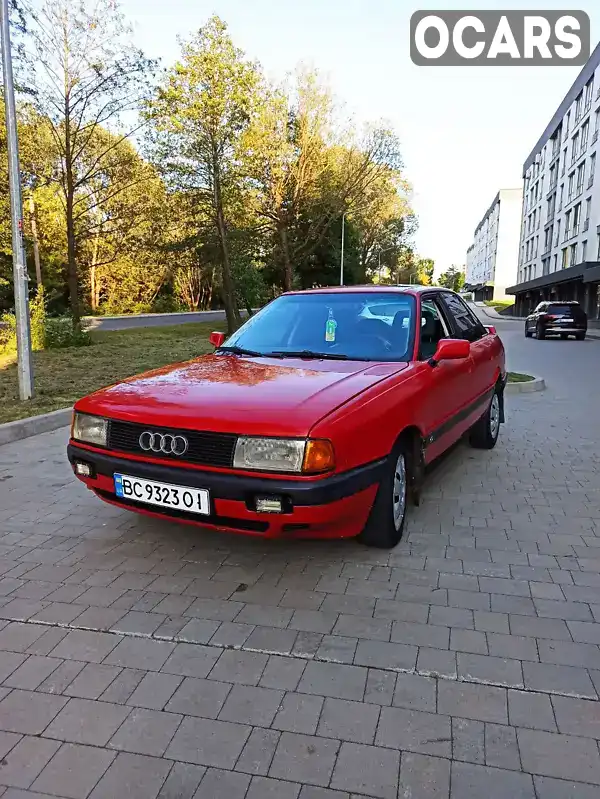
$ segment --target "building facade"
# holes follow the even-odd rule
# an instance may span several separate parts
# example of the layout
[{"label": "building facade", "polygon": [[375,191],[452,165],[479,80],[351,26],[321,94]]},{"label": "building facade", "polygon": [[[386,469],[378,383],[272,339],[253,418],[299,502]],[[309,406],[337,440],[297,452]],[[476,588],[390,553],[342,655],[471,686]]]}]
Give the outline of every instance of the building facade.
[{"label": "building facade", "polygon": [[600,43],[573,84],[524,164],[523,171],[524,182],[517,282],[507,289],[515,298],[515,315],[525,316],[542,300],[579,300],[590,320],[600,319],[600,180],[595,162],[600,155]]},{"label": "building facade", "polygon": [[475,230],[473,242],[467,251],[465,288],[473,292],[476,300],[506,299],[506,288],[516,282],[517,274],[523,189],[501,189]]}]

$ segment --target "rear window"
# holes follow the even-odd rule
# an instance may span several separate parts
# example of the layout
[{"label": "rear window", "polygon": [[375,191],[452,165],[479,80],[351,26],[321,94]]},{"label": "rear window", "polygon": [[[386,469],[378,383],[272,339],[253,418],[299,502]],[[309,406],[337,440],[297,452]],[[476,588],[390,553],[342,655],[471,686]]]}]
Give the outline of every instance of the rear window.
[{"label": "rear window", "polygon": [[547,309],[549,314],[562,315],[579,315],[581,312],[581,307],[577,304],[550,304]]}]

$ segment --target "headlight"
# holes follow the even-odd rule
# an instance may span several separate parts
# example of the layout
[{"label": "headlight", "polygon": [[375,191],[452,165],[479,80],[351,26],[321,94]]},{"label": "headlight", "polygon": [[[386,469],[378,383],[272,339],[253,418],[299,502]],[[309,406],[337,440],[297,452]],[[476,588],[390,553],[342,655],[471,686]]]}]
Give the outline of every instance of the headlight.
[{"label": "headlight", "polygon": [[100,417],[76,412],[74,415],[72,437],[77,440],[99,446],[107,446],[107,440],[108,420]]},{"label": "headlight", "polygon": [[321,440],[258,438],[250,437],[240,437],[237,442],[235,451],[233,464],[234,468],[265,471],[303,473],[318,473],[333,470],[334,462],[332,442]]}]

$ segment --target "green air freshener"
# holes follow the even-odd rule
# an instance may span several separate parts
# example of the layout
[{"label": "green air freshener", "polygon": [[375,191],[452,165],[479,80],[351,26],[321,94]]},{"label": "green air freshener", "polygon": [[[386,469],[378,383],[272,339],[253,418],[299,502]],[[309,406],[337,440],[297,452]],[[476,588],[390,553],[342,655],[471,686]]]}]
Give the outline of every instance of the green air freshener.
[{"label": "green air freshener", "polygon": [[328,317],[325,328],[325,342],[335,342],[335,335],[336,331],[337,323],[334,319],[332,309],[329,309]]}]

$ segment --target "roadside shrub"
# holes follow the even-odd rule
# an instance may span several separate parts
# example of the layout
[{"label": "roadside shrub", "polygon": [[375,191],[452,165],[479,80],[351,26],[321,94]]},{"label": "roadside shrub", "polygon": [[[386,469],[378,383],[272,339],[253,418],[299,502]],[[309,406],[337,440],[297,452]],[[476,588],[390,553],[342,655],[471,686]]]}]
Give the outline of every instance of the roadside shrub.
[{"label": "roadside shrub", "polygon": [[16,349],[16,318],[14,313],[10,312],[6,312],[0,316],[0,352],[8,354],[14,352]]},{"label": "roadside shrub", "polygon": [[[71,317],[66,316],[55,318],[48,317],[46,313],[46,302],[43,288],[39,288],[35,296],[30,303],[30,320],[32,349],[36,351],[47,349],[86,346],[92,343],[89,332],[83,328],[74,328]],[[17,347],[16,328],[16,318],[14,312],[7,312],[0,317],[0,351],[6,354],[11,354],[15,352]]]},{"label": "roadside shrub", "polygon": [[30,302],[30,322],[32,347],[33,351],[45,349],[45,334],[47,318],[46,317],[46,301],[43,287],[39,286],[35,296]]},{"label": "roadside shrub", "polygon": [[46,318],[44,343],[46,349],[56,349],[70,347],[76,347],[87,346],[92,343],[91,337],[88,331],[80,327],[74,329],[71,317]]}]

